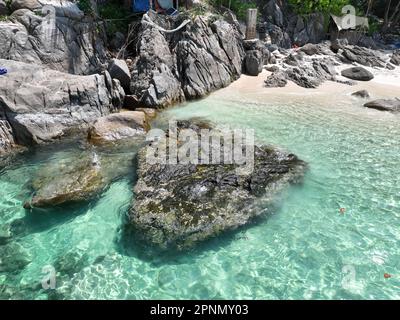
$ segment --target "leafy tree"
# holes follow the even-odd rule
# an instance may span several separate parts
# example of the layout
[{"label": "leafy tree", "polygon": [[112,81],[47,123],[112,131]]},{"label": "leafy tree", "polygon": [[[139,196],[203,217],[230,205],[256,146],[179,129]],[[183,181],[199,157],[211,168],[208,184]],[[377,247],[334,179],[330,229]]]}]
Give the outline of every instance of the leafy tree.
[{"label": "leafy tree", "polygon": [[300,14],[308,14],[316,12],[339,14],[342,12],[342,8],[347,5],[350,4],[350,0],[288,0],[289,5],[294,9],[294,11]]}]

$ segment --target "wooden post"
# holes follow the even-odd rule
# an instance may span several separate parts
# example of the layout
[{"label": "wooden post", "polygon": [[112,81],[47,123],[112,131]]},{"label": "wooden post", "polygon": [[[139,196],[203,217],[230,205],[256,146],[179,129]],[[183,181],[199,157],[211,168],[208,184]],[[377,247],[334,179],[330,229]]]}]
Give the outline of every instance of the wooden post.
[{"label": "wooden post", "polygon": [[258,10],[256,9],[248,9],[247,12],[246,31],[246,38],[247,40],[254,39],[256,38],[256,34],[257,16]]}]

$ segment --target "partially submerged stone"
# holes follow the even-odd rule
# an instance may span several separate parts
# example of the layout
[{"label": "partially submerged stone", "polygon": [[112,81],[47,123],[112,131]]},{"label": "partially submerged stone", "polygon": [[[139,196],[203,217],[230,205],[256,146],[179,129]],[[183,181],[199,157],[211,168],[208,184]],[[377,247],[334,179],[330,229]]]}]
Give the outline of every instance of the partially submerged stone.
[{"label": "partially submerged stone", "polygon": [[[246,224],[253,218],[263,213],[279,192],[290,183],[297,182],[302,178],[305,170],[306,164],[295,156],[266,146],[254,148],[254,170],[239,175],[235,164],[186,164],[182,163],[174,164],[150,163],[145,155],[155,147],[161,150],[166,150],[169,139],[174,139],[170,134],[168,139],[161,139],[142,149],[138,156],[138,181],[134,188],[135,198],[130,213],[130,221],[127,228],[132,227],[136,235],[143,240],[162,248],[175,247],[180,249],[192,246],[196,243],[219,234],[219,233],[237,228]],[[179,128],[189,128],[198,132],[207,126],[183,123]],[[178,153],[185,144],[178,138]]]},{"label": "partially submerged stone", "polygon": [[364,103],[364,107],[371,108],[383,111],[389,111],[395,113],[396,113],[400,112],[400,100],[399,98],[396,98],[392,99],[380,99],[369,102],[365,104]]},{"label": "partially submerged stone", "polygon": [[353,93],[352,92],[352,96],[363,98],[369,98],[370,96],[367,90],[360,90],[358,91],[357,91]]},{"label": "partially submerged stone", "polygon": [[33,197],[24,203],[24,209],[51,207],[68,203],[84,201],[91,199],[100,193],[107,184],[102,174],[101,165],[95,154],[91,157],[87,156],[80,160],[65,162],[60,161],[52,165],[47,165],[41,169],[33,180],[32,185],[34,192]]},{"label": "partially submerged stone", "polygon": [[141,111],[125,111],[127,112],[116,113],[97,119],[89,130],[88,139],[95,144],[106,142],[116,141],[140,135],[144,135],[149,128],[147,118],[145,113]]}]

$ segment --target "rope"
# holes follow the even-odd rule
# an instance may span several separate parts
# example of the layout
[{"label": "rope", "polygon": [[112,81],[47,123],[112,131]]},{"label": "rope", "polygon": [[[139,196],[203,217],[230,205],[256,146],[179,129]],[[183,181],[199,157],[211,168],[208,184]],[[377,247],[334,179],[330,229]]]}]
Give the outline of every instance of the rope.
[{"label": "rope", "polygon": [[188,24],[188,23],[192,21],[188,19],[182,22],[180,26],[174,29],[170,30],[165,29],[154,23],[146,13],[145,15],[144,13],[142,22],[149,25],[154,27],[160,31],[163,32],[168,33],[172,33],[176,32],[180,30]]}]

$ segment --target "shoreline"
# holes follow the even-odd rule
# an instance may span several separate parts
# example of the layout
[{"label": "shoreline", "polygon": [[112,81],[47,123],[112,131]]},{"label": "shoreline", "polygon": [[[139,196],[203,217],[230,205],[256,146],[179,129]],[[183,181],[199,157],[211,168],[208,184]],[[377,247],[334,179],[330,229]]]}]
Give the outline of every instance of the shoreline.
[{"label": "shoreline", "polygon": [[[370,71],[374,74],[375,78],[369,81],[364,82],[358,81],[356,85],[351,85],[330,81],[326,81],[317,88],[304,88],[289,80],[285,87],[277,88],[268,88],[264,86],[264,80],[273,73],[264,69],[258,76],[249,76],[244,74],[238,79],[225,88],[220,89],[210,94],[210,96],[218,97],[228,95],[250,95],[257,98],[255,95],[262,95],[258,98],[265,98],[265,95],[272,99],[276,95],[282,95],[289,96],[293,95],[300,96],[320,95],[338,93],[350,96],[354,92],[366,89],[370,94],[372,98],[364,99],[356,98],[360,101],[368,101],[380,98],[392,98],[396,97],[396,91],[400,97],[400,66],[393,70],[380,70],[364,66],[364,68]],[[348,65],[342,65],[337,68],[338,72],[350,66]],[[350,80],[339,75],[337,80]]]}]

